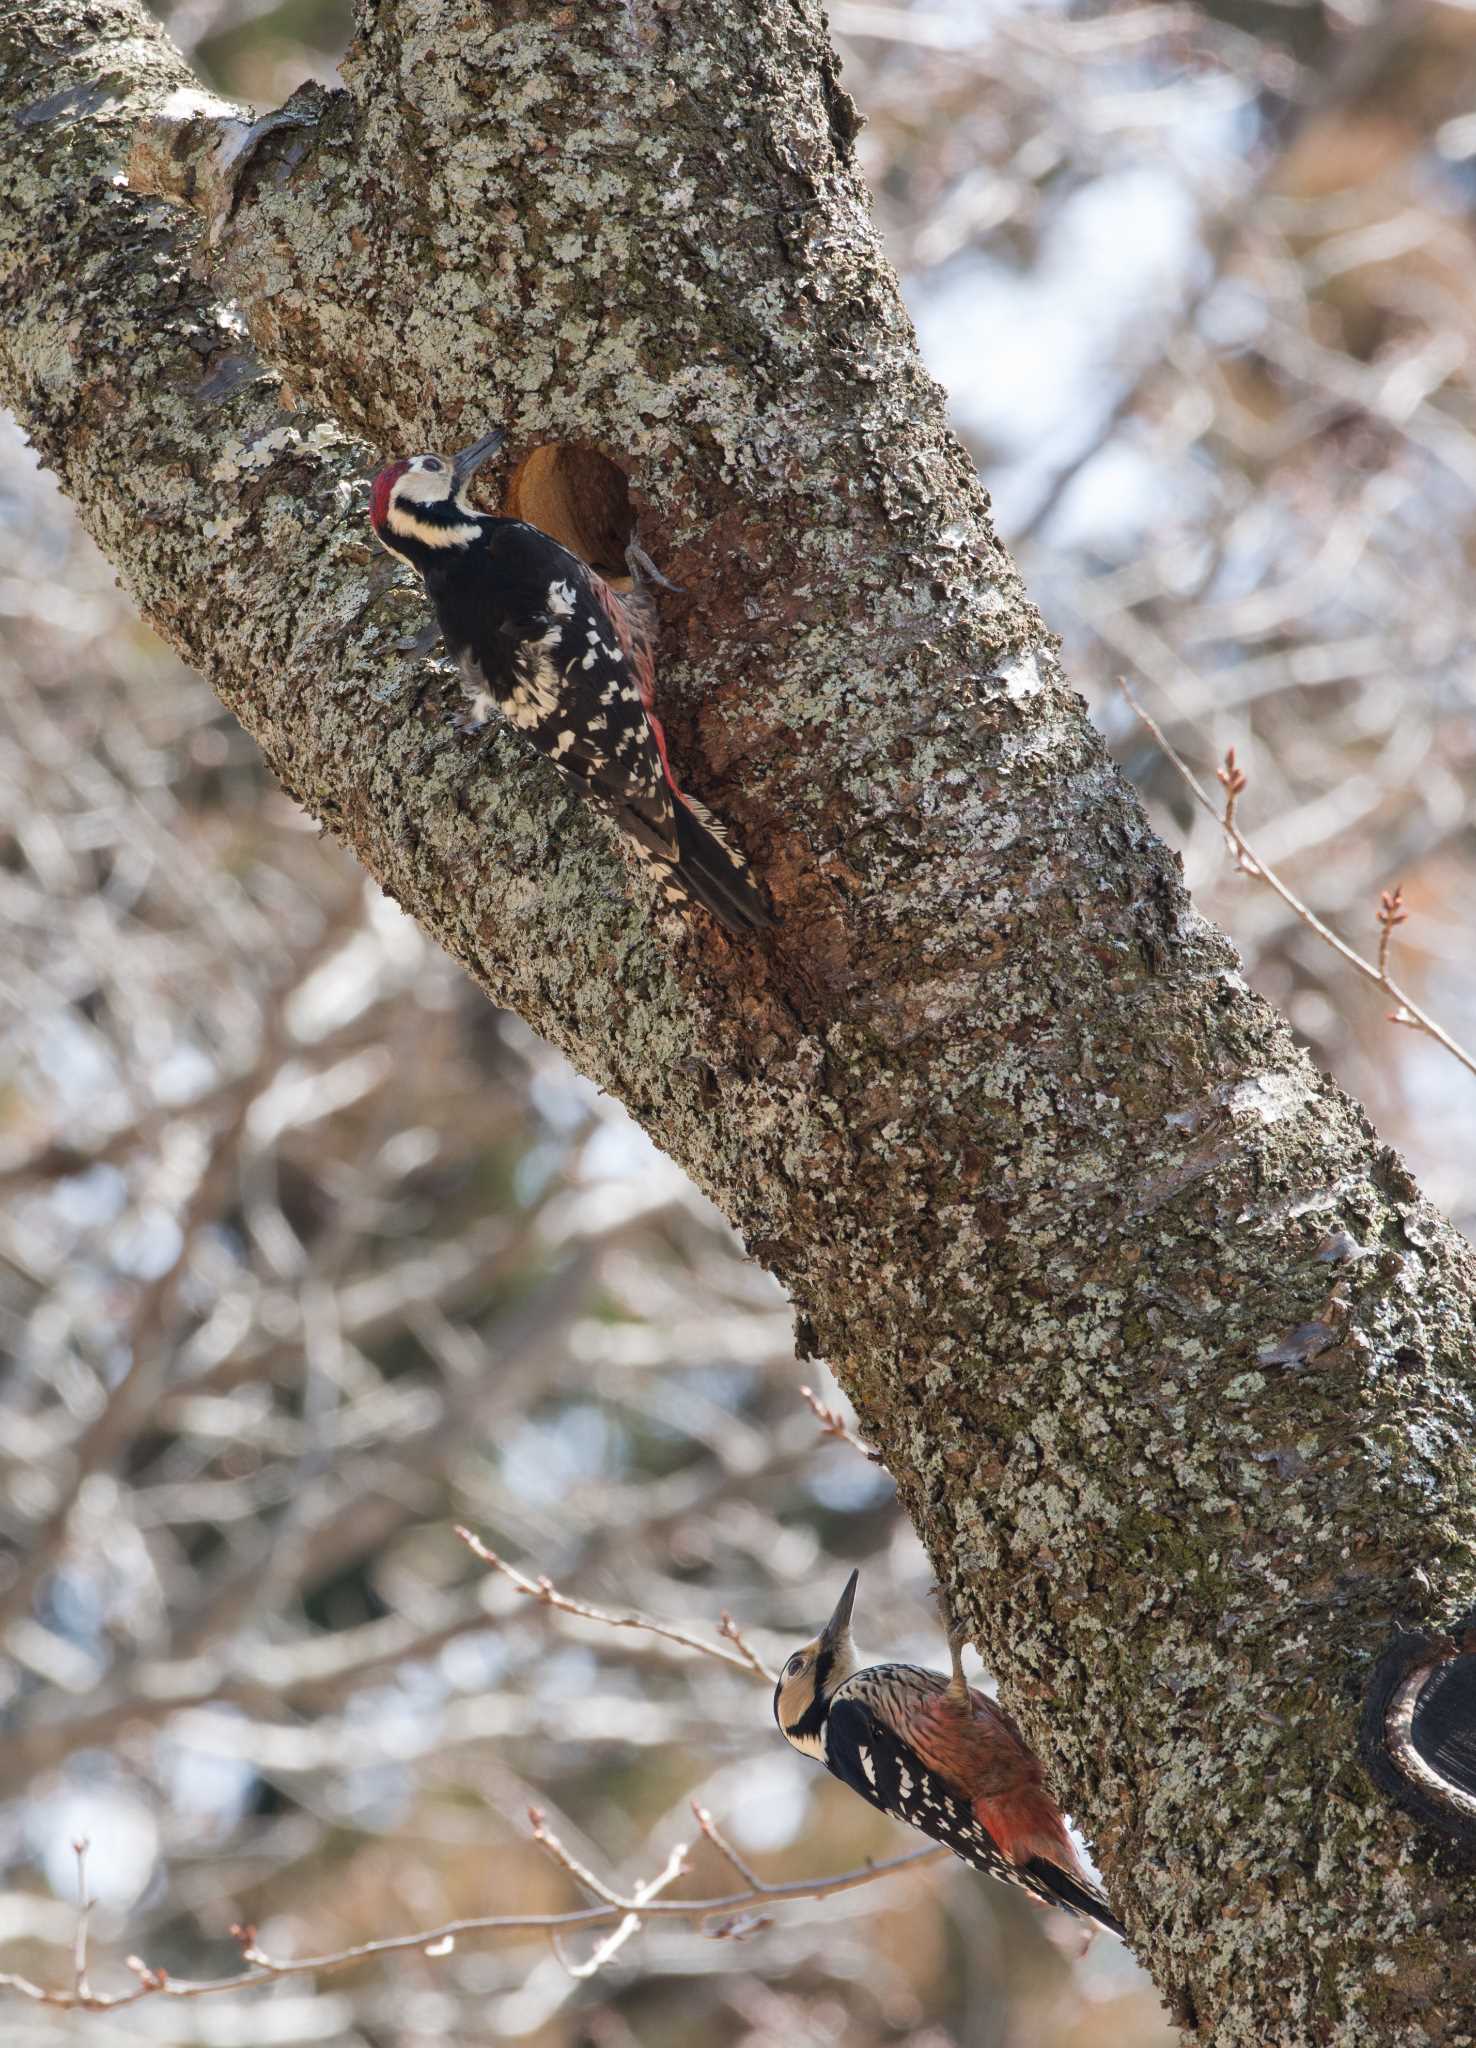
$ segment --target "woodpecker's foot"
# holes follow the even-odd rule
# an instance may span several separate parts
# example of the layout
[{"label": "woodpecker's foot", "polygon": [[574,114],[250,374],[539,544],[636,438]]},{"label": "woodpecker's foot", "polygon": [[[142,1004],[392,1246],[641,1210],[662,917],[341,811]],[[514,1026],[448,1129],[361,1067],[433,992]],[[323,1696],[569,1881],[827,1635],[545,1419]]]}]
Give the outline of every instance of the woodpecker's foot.
[{"label": "woodpecker's foot", "polygon": [[943,1696],[950,1704],[961,1711],[970,1710],[970,1689],[963,1670],[962,1653],[968,1639],[967,1632],[957,1627],[949,1628],[947,1637],[951,1664],[951,1680]]},{"label": "woodpecker's foot", "polygon": [[634,584],[639,587],[643,582],[649,582],[672,594],[684,594],[684,587],[676,585],[664,576],[638,542],[631,540],[625,551],[625,562]]},{"label": "woodpecker's foot", "polygon": [[461,736],[475,736],[485,730],[490,721],[487,717],[479,716],[473,707],[467,706],[448,714],[448,722],[454,732]]},{"label": "woodpecker's foot", "polygon": [[931,1589],[931,1596],[936,1605],[945,1631],[949,1649],[952,1675],[944,1696],[951,1704],[962,1710],[969,1709],[970,1689],[962,1670],[962,1653],[970,1639],[968,1631],[954,1621],[945,1587],[940,1583],[935,1583]]},{"label": "woodpecker's foot", "polygon": [[431,652],[441,637],[441,629],[438,621],[433,620],[418,633],[398,638],[394,644],[396,651],[423,656]]}]

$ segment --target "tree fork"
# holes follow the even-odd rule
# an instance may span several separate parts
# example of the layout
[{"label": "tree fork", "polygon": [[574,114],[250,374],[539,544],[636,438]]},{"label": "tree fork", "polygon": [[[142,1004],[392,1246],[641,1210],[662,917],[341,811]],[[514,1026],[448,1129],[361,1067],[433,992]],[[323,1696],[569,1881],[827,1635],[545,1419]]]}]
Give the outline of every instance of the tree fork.
[{"label": "tree fork", "polygon": [[[831,1359],[1007,1698],[1096,1844],[1113,1899],[1182,2026],[1213,2044],[1458,2043],[1476,2036],[1473,1855],[1450,1827],[1399,1806],[1358,1761],[1361,1697],[1394,1644],[1459,1643],[1476,1595],[1472,1249],[1423,1204],[1399,1161],[1244,983],[1070,693],[924,370],[851,158],[855,125],[814,0],[483,6],[472,0],[363,0],[342,94],[306,90],[262,123],[210,99],[134,0],[15,0],[0,19],[0,387],[154,625],[210,678],[284,783],[484,986],[620,1098],[720,1204],[792,1293],[806,1341]],[[664,713],[688,784],[735,826],[783,920],[762,946],[656,912],[603,833],[510,734],[465,744],[436,715],[450,681],[396,651],[420,601],[366,536],[362,476],[381,454],[467,441],[496,422],[528,491],[554,480],[586,547],[628,517],[686,597],[664,599]]]}]

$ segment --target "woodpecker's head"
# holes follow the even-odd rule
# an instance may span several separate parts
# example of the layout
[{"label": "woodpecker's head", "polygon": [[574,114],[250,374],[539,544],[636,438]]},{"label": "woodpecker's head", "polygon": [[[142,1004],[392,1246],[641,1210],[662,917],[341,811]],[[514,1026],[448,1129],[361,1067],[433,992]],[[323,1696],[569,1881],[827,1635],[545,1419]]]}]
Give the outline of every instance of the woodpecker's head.
[{"label": "woodpecker's head", "polygon": [[369,520],[376,535],[386,547],[415,561],[465,544],[481,536],[480,517],[467,496],[467,488],[474,473],[502,447],[506,436],[498,429],[451,458],[429,453],[399,460],[383,469],[374,480]]},{"label": "woodpecker's head", "polygon": [[817,1760],[825,1761],[824,1727],[832,1695],[857,1668],[858,1661],[850,1636],[850,1621],[859,1572],[853,1570],[833,1614],[820,1635],[790,1656],[781,1670],[774,1697],[775,1718],[782,1733],[793,1746]]}]

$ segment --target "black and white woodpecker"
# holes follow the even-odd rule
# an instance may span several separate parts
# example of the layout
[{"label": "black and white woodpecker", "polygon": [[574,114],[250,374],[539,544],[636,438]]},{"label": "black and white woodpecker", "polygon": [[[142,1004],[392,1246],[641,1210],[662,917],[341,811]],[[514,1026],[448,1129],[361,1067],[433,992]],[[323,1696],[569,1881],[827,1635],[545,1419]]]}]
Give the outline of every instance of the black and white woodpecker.
[{"label": "black and white woodpecker", "polygon": [[969,1865],[1028,1890],[1039,1900],[1122,1933],[1123,1928],[1081,1862],[1057,1807],[1045,1787],[1043,1769],[1008,1713],[966,1683],[961,1667],[962,1640],[951,1636],[952,1678],[899,1662],[861,1667],[849,1633],[858,1573],[853,1572],[830,1619],[818,1637],[788,1657],[775,1688],[774,1710],[779,1729],[796,1749],[821,1762],[869,1803],[945,1845]]},{"label": "black and white woodpecker", "polygon": [[503,446],[504,434],[494,431],[452,458],[427,452],[384,467],[374,481],[370,517],[377,539],[420,572],[434,606],[449,654],[461,671],[468,704],[458,729],[478,731],[496,708],[620,829],[641,861],[654,871],[668,902],[702,904],[730,931],[747,934],[770,926],[773,920],[746,861],[708,810],[678,787],[654,707],[655,605],[641,578],[651,567],[637,547],[629,552],[633,589],[617,594],[574,553],[526,521],[480,513],[466,495],[472,476]]}]

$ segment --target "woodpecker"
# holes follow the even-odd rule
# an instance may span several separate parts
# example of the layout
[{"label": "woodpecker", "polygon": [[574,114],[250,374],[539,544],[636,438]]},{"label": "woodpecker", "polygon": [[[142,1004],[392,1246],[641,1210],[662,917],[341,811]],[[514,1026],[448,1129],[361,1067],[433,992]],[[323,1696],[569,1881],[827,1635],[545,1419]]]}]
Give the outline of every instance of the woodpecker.
[{"label": "woodpecker", "polygon": [[952,1679],[908,1664],[890,1663],[860,1667],[849,1632],[858,1573],[853,1571],[830,1620],[817,1638],[789,1656],[773,1694],[775,1718],[789,1744],[825,1766],[875,1807],[945,1845],[974,1868],[1024,1888],[1045,1903],[1094,1920],[1121,1936],[1124,1930],[1082,1864],[1044,1781],[1042,1768],[1009,1715],[963,1679],[961,1639],[950,1637]]},{"label": "woodpecker", "polygon": [[618,826],[640,860],[654,871],[668,903],[701,903],[732,933],[752,933],[773,924],[744,856],[728,842],[725,828],[677,784],[654,699],[655,605],[642,577],[656,574],[638,547],[628,552],[632,591],[618,594],[571,551],[524,520],[481,514],[466,495],[473,475],[504,443],[496,430],[450,459],[430,452],[391,463],[374,479],[369,520],[379,541],[421,573],[449,653],[460,668],[468,706],[457,729],[478,732],[496,708]]}]

